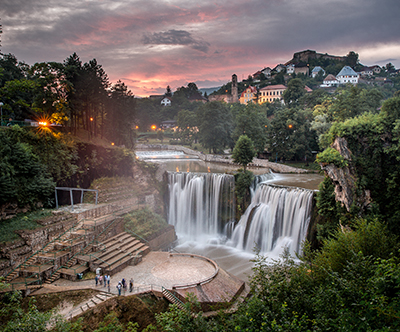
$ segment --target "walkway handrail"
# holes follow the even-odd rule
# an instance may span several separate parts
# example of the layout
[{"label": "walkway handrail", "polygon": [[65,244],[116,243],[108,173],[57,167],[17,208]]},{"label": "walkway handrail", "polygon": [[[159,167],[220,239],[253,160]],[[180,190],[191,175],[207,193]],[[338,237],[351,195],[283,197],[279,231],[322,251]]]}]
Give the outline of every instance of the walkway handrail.
[{"label": "walkway handrail", "polygon": [[55,193],[56,207],[58,210],[58,203],[57,190],[61,190],[68,191],[70,192],[70,198],[72,211],[74,210],[73,193],[71,192],[75,191],[81,191],[81,199],[80,203],[84,202],[83,201],[83,193],[86,191],[91,192],[95,192],[96,194],[95,204],[97,205],[98,201],[98,195],[99,191],[96,189],[85,189],[81,188],[63,187],[55,187]]},{"label": "walkway handrail", "polygon": [[166,292],[168,294],[172,296],[177,303],[175,304],[179,304],[178,303],[182,305],[182,307],[184,307],[184,303],[170,291],[162,286],[162,293]]},{"label": "walkway handrail", "polygon": [[193,287],[204,284],[209,282],[215,278],[219,272],[219,266],[212,260],[206,257],[198,255],[192,254],[178,253],[180,254],[170,253],[170,256],[186,256],[193,257],[207,261],[209,263],[214,266],[215,270],[213,274],[211,276],[196,282],[188,284],[172,285],[172,289],[186,288]]}]

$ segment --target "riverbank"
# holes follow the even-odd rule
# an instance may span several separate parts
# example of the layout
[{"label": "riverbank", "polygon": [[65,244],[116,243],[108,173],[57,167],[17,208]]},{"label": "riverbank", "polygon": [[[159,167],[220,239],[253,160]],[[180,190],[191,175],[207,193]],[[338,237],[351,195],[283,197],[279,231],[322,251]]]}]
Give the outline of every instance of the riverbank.
[{"label": "riverbank", "polygon": [[[219,155],[207,154],[182,146],[176,145],[152,144],[137,144],[136,150],[154,150],[159,151],[164,150],[177,151],[181,151],[188,155],[195,156],[201,160],[205,162],[209,162],[225,164],[234,165],[239,166],[233,162],[231,155],[227,155],[223,156]],[[308,173],[313,171],[311,171],[294,167],[279,163],[271,162],[266,159],[262,159],[254,158],[252,163],[248,165],[250,169],[253,167],[266,168],[271,170],[277,173]]]}]

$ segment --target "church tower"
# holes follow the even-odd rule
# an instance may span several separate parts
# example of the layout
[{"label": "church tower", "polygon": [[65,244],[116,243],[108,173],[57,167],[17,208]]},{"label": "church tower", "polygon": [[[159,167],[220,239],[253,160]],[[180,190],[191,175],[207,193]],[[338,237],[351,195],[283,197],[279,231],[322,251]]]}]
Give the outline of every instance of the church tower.
[{"label": "church tower", "polygon": [[238,75],[234,74],[232,76],[232,86],[231,90],[232,98],[232,103],[235,103],[239,101],[238,98],[238,91],[237,80],[237,76]]}]

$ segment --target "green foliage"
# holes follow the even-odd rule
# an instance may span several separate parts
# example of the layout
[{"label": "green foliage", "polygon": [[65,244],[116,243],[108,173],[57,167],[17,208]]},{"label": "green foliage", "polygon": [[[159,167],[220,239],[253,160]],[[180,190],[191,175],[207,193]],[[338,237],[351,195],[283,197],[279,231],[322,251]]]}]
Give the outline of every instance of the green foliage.
[{"label": "green foliage", "polygon": [[0,221],[0,243],[12,241],[17,239],[20,237],[14,231],[21,230],[29,230],[36,229],[42,226],[35,221],[47,216],[51,215],[50,210],[45,210],[41,209],[33,212],[27,213],[22,213],[10,219]]},{"label": "green foliage", "polygon": [[344,159],[344,157],[336,150],[330,147],[329,147],[317,155],[316,159],[316,163],[317,162],[321,164],[333,164],[338,167],[344,167],[348,166],[348,161]]},{"label": "green foliage", "polygon": [[125,227],[143,238],[148,239],[150,235],[158,232],[166,228],[168,224],[163,217],[155,213],[146,207],[146,208],[134,211],[124,216]]},{"label": "green foliage", "polygon": [[232,134],[233,141],[238,141],[241,135],[246,134],[252,141],[257,152],[263,152],[265,148],[266,138],[266,130],[268,123],[267,116],[268,110],[266,105],[258,105],[251,103],[244,105],[240,105],[235,111],[234,116],[235,122],[235,127]]},{"label": "green foliage", "polygon": [[317,150],[316,135],[314,131],[310,130],[311,114],[309,110],[304,110],[296,108],[289,109],[287,108],[283,108],[275,113],[274,117],[267,129],[267,146],[272,155],[281,158],[288,160],[304,160],[305,156],[309,159],[311,156],[311,151]]},{"label": "green foliage", "polygon": [[[36,202],[40,201],[49,206],[48,197],[53,193],[55,184],[38,156],[35,152],[33,146],[26,142],[20,141],[22,135],[18,135],[21,129],[16,127],[6,131],[0,131],[0,190],[1,194],[0,199],[0,205],[9,202],[16,202],[21,206],[27,205],[34,206]],[[17,135],[12,134],[17,133]]]},{"label": "green foliage", "polygon": [[243,166],[245,171],[248,164],[251,163],[256,153],[253,144],[252,140],[246,135],[241,135],[237,141],[235,146],[233,150],[232,157],[234,162],[239,164]]},{"label": "green foliage", "polygon": [[157,323],[160,329],[157,331],[172,332],[176,331],[189,332],[203,332],[210,331],[207,326],[207,322],[202,314],[200,310],[200,306],[197,299],[194,295],[190,293],[185,300],[184,308],[183,310],[179,308],[174,304],[170,305],[169,311],[162,313],[156,315]]},{"label": "green foliage", "polygon": [[199,107],[198,113],[199,133],[198,133],[200,142],[202,146],[208,149],[210,153],[221,153],[226,146],[231,146],[232,119],[228,107],[225,103],[215,101],[204,104]]},{"label": "green foliage", "polygon": [[306,92],[305,90],[305,86],[301,79],[297,78],[290,80],[288,84],[286,89],[283,94],[283,99],[286,105],[290,107],[298,106],[297,105],[298,103],[300,98],[304,96]]}]

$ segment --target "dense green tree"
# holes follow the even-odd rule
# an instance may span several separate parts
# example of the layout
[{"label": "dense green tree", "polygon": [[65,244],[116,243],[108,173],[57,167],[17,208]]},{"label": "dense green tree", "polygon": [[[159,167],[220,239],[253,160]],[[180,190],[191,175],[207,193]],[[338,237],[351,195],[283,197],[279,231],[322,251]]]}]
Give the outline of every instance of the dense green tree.
[{"label": "dense green tree", "polygon": [[193,112],[186,110],[182,110],[178,113],[177,122],[178,129],[175,135],[185,144],[191,145],[193,142],[197,140],[198,128],[198,122],[199,120],[195,112]]},{"label": "dense green tree", "polygon": [[265,147],[266,139],[266,129],[268,125],[267,112],[265,112],[265,106],[262,106],[251,103],[245,105],[240,105],[236,106],[234,111],[235,127],[232,134],[233,141],[237,141],[241,135],[246,134],[252,141],[257,152],[263,152]]},{"label": "dense green tree", "polygon": [[200,106],[198,112],[199,134],[199,138],[201,145],[214,153],[221,153],[225,147],[231,145],[232,122],[232,118],[227,104],[219,102],[209,102]]},{"label": "dense green tree", "polygon": [[0,54],[0,88],[4,86],[6,82],[16,80],[21,80],[26,78],[26,72],[28,67],[25,63],[19,62],[15,56],[11,54]]},{"label": "dense green tree", "polygon": [[112,85],[110,96],[107,117],[107,137],[118,145],[125,145],[129,148],[133,148],[134,144],[134,134],[136,115],[136,102],[133,95],[126,85],[119,80],[116,84]]},{"label": "dense green tree", "polygon": [[284,108],[275,114],[270,124],[267,129],[267,145],[268,149],[276,158],[288,160],[302,160],[311,156],[311,151],[316,150],[317,149],[316,134],[314,130],[310,130],[310,123],[312,119],[311,111],[294,108]]},{"label": "dense green tree", "polygon": [[247,165],[252,162],[253,159],[256,154],[256,153],[252,140],[246,135],[241,135],[237,141],[233,150],[232,157],[234,162],[243,166],[243,167],[246,172]]},{"label": "dense green tree", "polygon": [[304,96],[306,92],[305,90],[305,86],[301,79],[297,78],[293,78],[295,79],[290,80],[286,89],[283,94],[283,99],[286,105],[290,107],[294,107],[298,105],[299,99]]}]

